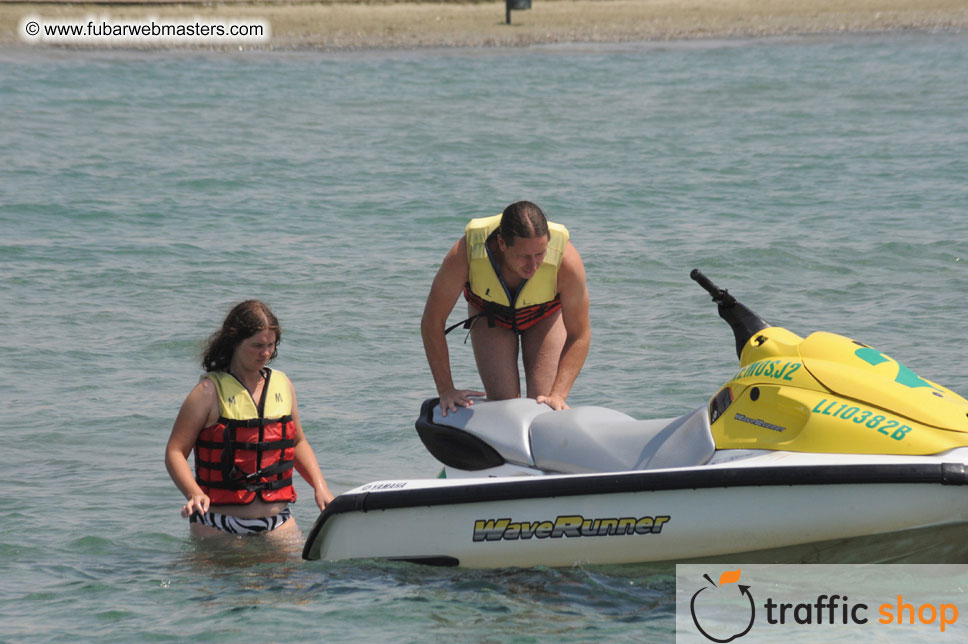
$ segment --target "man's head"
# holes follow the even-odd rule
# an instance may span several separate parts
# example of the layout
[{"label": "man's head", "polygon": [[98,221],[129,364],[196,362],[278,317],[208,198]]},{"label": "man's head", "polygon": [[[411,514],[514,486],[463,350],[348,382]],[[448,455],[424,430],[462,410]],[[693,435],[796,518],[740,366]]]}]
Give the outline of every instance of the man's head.
[{"label": "man's head", "polygon": [[536,204],[526,201],[520,201],[510,205],[504,210],[498,232],[499,236],[498,245],[504,257],[504,263],[523,279],[528,279],[537,271],[544,259],[550,235],[545,215]]}]

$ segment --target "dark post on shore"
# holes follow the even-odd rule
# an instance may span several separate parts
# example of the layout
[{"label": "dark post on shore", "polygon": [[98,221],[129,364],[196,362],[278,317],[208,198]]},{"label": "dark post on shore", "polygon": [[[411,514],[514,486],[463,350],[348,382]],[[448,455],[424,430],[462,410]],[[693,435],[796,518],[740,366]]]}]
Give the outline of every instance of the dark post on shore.
[{"label": "dark post on shore", "polygon": [[531,8],[531,0],[506,0],[506,24],[511,24],[511,10],[526,10]]}]

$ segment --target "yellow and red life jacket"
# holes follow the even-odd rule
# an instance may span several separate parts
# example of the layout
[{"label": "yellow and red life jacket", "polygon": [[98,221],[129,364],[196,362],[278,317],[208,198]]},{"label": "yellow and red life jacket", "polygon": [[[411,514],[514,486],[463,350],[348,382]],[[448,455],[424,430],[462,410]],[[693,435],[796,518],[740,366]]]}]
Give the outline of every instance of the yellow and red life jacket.
[{"label": "yellow and red life jacket", "polygon": [[295,502],[297,495],[292,483],[292,474],[295,461],[295,427],[292,417],[292,390],[288,379],[283,372],[267,369],[262,396],[258,406],[247,389],[237,378],[226,372],[212,372],[205,375],[215,384],[218,395],[220,415],[215,424],[201,431],[194,447],[196,481],[214,505],[248,504],[259,498],[266,502]]},{"label": "yellow and red life jacket", "polygon": [[487,246],[488,239],[495,234],[501,222],[502,215],[473,219],[465,228],[465,234],[469,266],[469,278],[464,290],[465,300],[481,310],[491,326],[498,325],[520,333],[559,310],[561,305],[557,287],[557,276],[569,238],[568,230],[562,225],[548,222],[549,241],[543,262],[533,276],[526,280],[513,296],[502,279]]}]

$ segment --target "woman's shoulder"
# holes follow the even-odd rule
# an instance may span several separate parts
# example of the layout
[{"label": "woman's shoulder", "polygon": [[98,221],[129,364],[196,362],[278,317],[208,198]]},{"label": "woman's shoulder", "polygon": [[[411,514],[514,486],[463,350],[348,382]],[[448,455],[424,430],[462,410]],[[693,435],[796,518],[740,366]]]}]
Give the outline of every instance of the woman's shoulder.
[{"label": "woman's shoulder", "polygon": [[217,399],[218,393],[218,389],[215,381],[218,376],[217,372],[208,372],[201,375],[198,382],[190,395],[198,395],[207,398]]},{"label": "woman's shoulder", "polygon": [[201,418],[210,416],[212,409],[218,410],[218,392],[216,387],[212,380],[204,375],[187,396],[183,404],[183,411],[197,415]]}]

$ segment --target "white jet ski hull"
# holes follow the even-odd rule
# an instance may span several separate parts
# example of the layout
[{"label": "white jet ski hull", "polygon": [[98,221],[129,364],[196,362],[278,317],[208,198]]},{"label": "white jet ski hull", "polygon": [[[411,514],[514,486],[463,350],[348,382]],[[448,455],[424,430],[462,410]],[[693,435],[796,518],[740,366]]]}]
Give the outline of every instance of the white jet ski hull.
[{"label": "white jet ski hull", "polygon": [[[445,414],[436,398],[425,401],[414,426],[428,451],[446,466],[447,480],[389,481],[362,486],[333,500],[317,521],[302,553],[308,559],[384,558],[478,567],[668,562],[727,558],[796,563],[812,548],[823,555],[806,560],[824,562],[968,563],[968,401],[867,345],[836,333],[815,332],[805,338],[765,321],[696,269],[689,274],[713,298],[721,318],[731,326],[741,369],[703,405],[675,418],[639,420],[605,407],[582,406],[556,411],[531,399],[479,400]],[[829,545],[850,540],[854,546],[835,556]]]},{"label": "white jet ski hull", "polygon": [[[367,484],[341,495],[322,513],[307,540],[303,555],[307,559],[339,560],[377,558],[480,568],[683,561],[767,551],[776,563],[796,563],[798,555],[786,561],[783,548],[876,535],[900,535],[896,541],[905,552],[891,552],[882,539],[875,558],[896,560],[919,549],[902,535],[928,535],[935,529],[968,531],[968,450],[960,449],[944,455],[929,457],[852,456],[782,453],[717,454],[719,463],[687,468],[581,475],[388,481]],[[965,564],[968,548],[947,549],[944,556]],[[925,551],[926,562],[939,563],[935,554]],[[854,553],[855,563],[867,562],[863,554]]]}]

